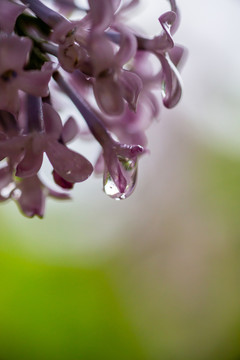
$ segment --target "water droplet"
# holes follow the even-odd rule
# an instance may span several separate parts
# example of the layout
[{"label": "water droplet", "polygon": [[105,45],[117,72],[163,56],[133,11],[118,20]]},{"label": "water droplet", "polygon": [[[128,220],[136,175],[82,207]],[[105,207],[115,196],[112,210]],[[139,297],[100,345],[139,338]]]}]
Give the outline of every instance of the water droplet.
[{"label": "water droplet", "polygon": [[166,96],[166,83],[164,80],[162,83],[162,90],[161,88],[162,97],[165,98]]},{"label": "water droplet", "polygon": [[112,179],[109,173],[108,173],[104,182],[104,190],[105,192],[108,196],[116,199],[119,200],[121,199],[121,193],[120,193],[118,188]]},{"label": "water droplet", "polygon": [[123,193],[120,191],[117,185],[113,180],[108,171],[108,170],[104,172],[104,192],[110,197],[116,200],[121,200],[125,199],[131,195],[134,189],[136,184],[137,174],[137,162],[132,160],[126,159],[119,159],[121,170],[122,173],[126,180],[127,184]]}]

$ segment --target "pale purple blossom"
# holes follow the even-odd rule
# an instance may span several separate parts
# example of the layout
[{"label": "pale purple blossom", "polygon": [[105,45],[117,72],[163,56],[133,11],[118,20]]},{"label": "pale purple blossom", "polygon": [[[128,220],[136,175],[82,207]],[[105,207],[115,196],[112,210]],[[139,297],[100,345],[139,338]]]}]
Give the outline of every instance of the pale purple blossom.
[{"label": "pale purple blossom", "polygon": [[17,17],[27,8],[24,5],[7,0],[1,0],[0,22],[0,31],[2,31],[8,34],[10,34],[13,32],[15,24]]},{"label": "pale purple blossom", "polygon": [[[92,166],[90,162],[81,155],[67,148],[62,139],[70,134],[65,135],[64,129],[59,115],[50,105],[46,103],[42,105],[40,98],[31,97],[30,100],[34,105],[27,114],[27,123],[31,122],[31,130],[28,126],[28,134],[20,134],[0,142],[0,158],[8,157],[13,164],[13,160],[21,151],[21,160],[17,162],[15,175],[22,178],[26,178],[31,177],[37,174],[41,167],[43,159],[43,153],[45,152],[55,171],[65,180],[72,183],[85,181],[91,175],[92,171]],[[72,129],[67,129],[68,134]],[[72,126],[70,124],[68,128]]]},{"label": "pale purple blossom", "polygon": [[[55,0],[48,6],[46,1],[34,0],[1,0],[0,19],[0,189],[0,203],[12,199],[17,203],[22,213],[27,217],[44,216],[46,198],[69,199],[69,194],[74,185],[88,179],[94,170],[103,175],[103,189],[108,196],[115,199],[124,199],[131,195],[136,185],[139,158],[146,153],[147,138],[145,132],[154,119],[158,118],[162,107],[172,108],[179,102],[182,92],[181,80],[179,69],[184,58],[185,50],[181,45],[175,44],[173,37],[180,24],[180,14],[175,0],[169,0],[170,10],[151,21],[159,21],[159,33],[151,38],[141,36],[138,32],[127,26],[125,20],[129,11],[137,7],[141,0],[89,0],[86,9],[72,0]],[[59,91],[69,98],[86,122],[90,135],[101,145],[101,152],[96,154],[94,167],[84,156],[69,147],[69,142],[80,139],[84,131],[80,129],[77,118],[69,108],[67,120],[63,121],[58,112],[58,97]],[[44,153],[47,155],[51,168],[50,177],[58,190],[42,181],[41,174]],[[76,12],[80,17],[76,20],[67,19],[66,15]]]},{"label": "pale purple blossom", "polygon": [[0,34],[0,86],[1,90],[0,103],[0,109],[11,112],[15,114],[18,112],[20,104],[19,97],[19,90],[21,90],[32,95],[44,97],[48,95],[48,84],[52,75],[52,71],[46,63],[43,67],[41,71],[37,70],[31,70],[25,71],[24,67],[28,61],[32,45],[32,41],[25,37],[19,37],[15,35],[4,36]]},{"label": "pale purple blossom", "polygon": [[45,208],[45,204],[47,196],[57,199],[61,200],[65,200],[70,199],[69,194],[55,191],[41,181],[37,175],[33,175],[35,176],[30,177],[17,181],[15,179],[15,185],[14,189],[10,192],[9,198],[13,199],[18,205],[20,209],[25,216],[30,217],[37,216],[41,218],[44,216]]}]

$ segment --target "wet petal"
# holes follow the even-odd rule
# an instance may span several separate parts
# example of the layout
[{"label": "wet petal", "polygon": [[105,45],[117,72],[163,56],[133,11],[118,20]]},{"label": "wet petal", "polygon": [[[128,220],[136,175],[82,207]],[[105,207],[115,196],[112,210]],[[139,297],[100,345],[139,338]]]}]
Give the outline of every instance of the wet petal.
[{"label": "wet petal", "polygon": [[146,151],[142,146],[138,145],[129,145],[113,142],[112,144],[105,148],[103,154],[105,162],[105,167],[103,181],[104,179],[104,190],[107,195],[115,199],[124,199],[131,195],[134,189],[136,184],[137,174],[137,166],[138,156],[146,152]]},{"label": "wet petal", "polygon": [[155,54],[157,55],[161,63],[162,67],[162,86],[163,102],[164,104],[167,108],[171,108],[175,106],[179,101],[181,97],[182,91],[181,79],[179,73],[177,69],[174,65],[167,53],[163,55],[160,53]]},{"label": "wet petal", "polygon": [[[110,187],[114,185],[115,185],[117,189],[117,193],[122,194],[123,194],[126,188],[127,184],[127,182],[121,170],[120,164],[118,159],[115,153],[106,153],[106,151],[104,152],[105,166],[104,175],[103,179],[105,191],[106,193],[106,186],[112,188]],[[111,191],[109,195],[111,198],[112,196]],[[113,182],[113,183],[111,186],[111,182]],[[114,188],[113,191],[115,192]],[[110,181],[110,186],[109,184]],[[115,198],[115,193],[114,196]]]},{"label": "wet petal", "polygon": [[156,36],[152,39],[150,39],[138,38],[138,44],[140,49],[143,49],[151,51],[166,51],[174,46],[174,44],[171,31],[173,25],[176,20],[176,15],[173,11],[169,11],[160,16],[159,19],[161,25],[163,29],[163,31],[160,35]]},{"label": "wet petal", "polygon": [[125,199],[131,195],[136,185],[137,173],[137,159],[133,160],[126,159],[122,158],[119,158],[116,154],[112,153],[111,155],[105,155],[105,167],[103,179],[104,185],[104,190],[107,195],[112,198],[118,200]]},{"label": "wet petal", "polygon": [[123,158],[127,160],[134,159],[136,159],[139,155],[143,155],[146,151],[142,146],[138,145],[116,144],[116,150],[115,150],[117,153],[119,158]]},{"label": "wet petal", "polygon": [[69,149],[65,146],[56,141],[52,141],[48,140],[46,146],[46,152],[49,159],[55,171],[65,180],[73,183],[77,182],[81,182],[87,179],[91,175],[93,168],[90,162],[85,158],[81,155]]},{"label": "wet petal", "polygon": [[[173,42],[171,30],[173,25],[176,20],[176,13],[175,13],[171,11],[165,13],[159,17],[159,21],[164,31],[164,32],[161,36],[160,34],[159,41],[161,37],[161,41],[162,47],[163,45],[165,49],[170,48],[171,48],[174,46],[174,42]],[[165,46],[164,44],[165,42]]]}]

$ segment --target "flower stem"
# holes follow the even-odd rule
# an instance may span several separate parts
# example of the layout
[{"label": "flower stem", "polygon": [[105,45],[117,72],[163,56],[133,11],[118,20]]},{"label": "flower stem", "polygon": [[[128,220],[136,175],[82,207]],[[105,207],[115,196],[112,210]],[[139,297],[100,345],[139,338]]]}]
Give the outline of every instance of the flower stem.
[{"label": "flower stem", "polygon": [[66,18],[57,12],[51,9],[38,0],[21,0],[24,4],[28,5],[31,10],[43,21],[48,25],[53,28],[54,27],[58,24],[63,21],[68,21]]},{"label": "flower stem", "polygon": [[104,125],[94,112],[86,101],[82,98],[80,94],[76,95],[76,91],[66,82],[59,72],[54,72],[53,76],[54,80],[58,83],[59,86],[71,100],[74,104],[85,120],[91,132],[96,139],[101,145],[103,147],[105,147],[107,143],[112,143],[113,140],[110,134]]},{"label": "flower stem", "polygon": [[44,125],[42,107],[42,98],[38,97],[28,94],[27,97],[27,132],[31,133],[32,132],[42,132],[44,129]]}]

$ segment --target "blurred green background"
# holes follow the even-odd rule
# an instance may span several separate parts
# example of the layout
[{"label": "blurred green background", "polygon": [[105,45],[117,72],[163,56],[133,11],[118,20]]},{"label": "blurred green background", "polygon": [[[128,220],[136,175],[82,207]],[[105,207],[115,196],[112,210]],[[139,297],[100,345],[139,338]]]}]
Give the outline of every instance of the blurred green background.
[{"label": "blurred green background", "polygon": [[[239,18],[240,3],[234,0],[214,0],[207,4],[199,0],[192,2],[184,0],[180,4],[183,22],[176,38],[190,50],[183,74],[185,89],[181,104],[174,110],[162,112],[160,123],[154,123],[148,132],[150,155],[146,155],[141,162],[137,189],[130,199],[118,203],[108,199],[101,191],[101,179],[93,178],[77,187],[72,201],[64,203],[48,200],[45,219],[25,219],[18,211],[14,203],[4,204],[0,206],[0,360],[93,360],[97,359],[136,360],[240,360],[240,141],[239,96],[240,92],[239,65],[240,52],[235,43],[235,36],[240,31]],[[168,4],[152,0],[147,9],[155,14]],[[159,23],[149,22],[150,31],[158,33]]]}]

